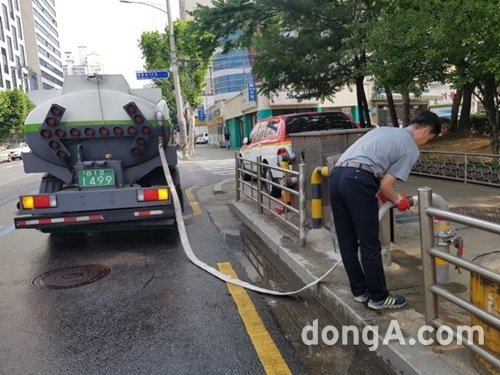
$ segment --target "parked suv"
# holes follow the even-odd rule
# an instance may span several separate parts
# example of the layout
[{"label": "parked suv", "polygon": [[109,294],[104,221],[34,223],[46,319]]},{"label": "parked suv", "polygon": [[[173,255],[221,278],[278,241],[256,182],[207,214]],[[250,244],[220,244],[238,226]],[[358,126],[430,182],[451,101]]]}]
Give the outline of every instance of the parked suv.
[{"label": "parked suv", "polygon": [[14,147],[10,150],[10,154],[11,160],[22,159],[22,154],[25,153],[31,152],[31,150],[29,146],[25,143],[15,144]]},{"label": "parked suv", "polygon": [[[290,134],[314,131],[355,129],[360,127],[348,116],[341,112],[309,112],[283,115],[267,118],[257,122],[251,132],[250,137],[243,140],[243,145],[240,151],[240,156],[245,159],[256,161],[258,156],[262,156],[262,162],[269,165],[274,166],[278,166],[278,155],[291,152],[291,141]],[[266,179],[277,183],[282,177],[282,173],[268,168],[263,171]],[[275,186],[268,184],[267,189],[272,196],[277,197],[281,194],[281,190]],[[243,162],[242,168],[256,173],[255,165],[248,162]],[[243,174],[243,178],[248,181],[250,176]]]}]

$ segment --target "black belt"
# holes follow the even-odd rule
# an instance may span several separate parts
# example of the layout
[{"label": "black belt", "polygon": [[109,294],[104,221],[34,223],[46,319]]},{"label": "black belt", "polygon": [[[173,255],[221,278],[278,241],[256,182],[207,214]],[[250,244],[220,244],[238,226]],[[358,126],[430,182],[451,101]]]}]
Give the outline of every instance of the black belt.
[{"label": "black belt", "polygon": [[343,162],[335,166],[338,167],[346,167],[360,169],[370,172],[372,175],[373,173],[373,172],[372,168],[368,165],[351,161],[353,162]]}]

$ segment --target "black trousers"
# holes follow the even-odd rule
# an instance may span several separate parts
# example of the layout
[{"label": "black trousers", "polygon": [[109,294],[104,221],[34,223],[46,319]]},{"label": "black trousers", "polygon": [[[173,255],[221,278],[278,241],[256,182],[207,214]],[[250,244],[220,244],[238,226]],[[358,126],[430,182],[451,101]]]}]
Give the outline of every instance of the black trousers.
[{"label": "black trousers", "polygon": [[[335,168],[329,179],[330,200],[341,254],[345,269],[347,273],[353,295],[357,296],[368,292],[371,300],[380,301],[388,296],[381,254],[381,245],[379,239],[378,203],[375,195],[379,189],[379,181],[369,172],[362,169],[341,167]],[[358,256],[358,248],[361,256],[361,265]]]}]

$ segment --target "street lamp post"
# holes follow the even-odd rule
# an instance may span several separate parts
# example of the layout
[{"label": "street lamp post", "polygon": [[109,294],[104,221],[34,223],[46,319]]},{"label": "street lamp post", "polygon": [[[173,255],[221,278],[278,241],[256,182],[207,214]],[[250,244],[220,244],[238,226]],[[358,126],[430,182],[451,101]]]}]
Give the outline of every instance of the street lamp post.
[{"label": "street lamp post", "polygon": [[148,6],[167,14],[168,18],[169,37],[171,69],[174,81],[174,88],[176,101],[177,117],[179,128],[179,142],[183,151],[186,149],[187,139],[186,124],[184,118],[184,113],[179,75],[177,52],[175,41],[174,30],[170,5],[170,0],[166,0],[167,10],[150,3],[130,0],[120,0],[120,2],[125,3],[136,4]]}]

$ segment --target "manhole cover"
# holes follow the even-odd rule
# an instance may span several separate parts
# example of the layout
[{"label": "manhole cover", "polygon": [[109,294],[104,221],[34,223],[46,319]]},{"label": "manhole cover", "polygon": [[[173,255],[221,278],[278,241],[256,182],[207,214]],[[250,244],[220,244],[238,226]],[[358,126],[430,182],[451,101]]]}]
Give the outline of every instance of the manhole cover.
[{"label": "manhole cover", "polygon": [[106,276],[110,273],[111,269],[103,265],[93,264],[87,265],[69,267],[50,271],[35,277],[32,281],[32,285],[41,288],[61,289],[74,288],[92,283]]}]

